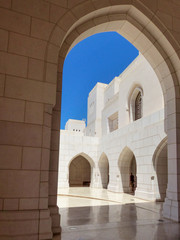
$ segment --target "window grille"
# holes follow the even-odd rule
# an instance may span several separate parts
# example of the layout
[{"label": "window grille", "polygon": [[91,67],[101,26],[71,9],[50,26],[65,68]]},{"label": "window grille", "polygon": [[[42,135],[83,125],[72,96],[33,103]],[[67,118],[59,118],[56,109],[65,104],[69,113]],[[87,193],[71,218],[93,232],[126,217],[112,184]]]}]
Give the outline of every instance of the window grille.
[{"label": "window grille", "polygon": [[135,100],[135,120],[137,120],[141,118],[142,116],[142,99],[141,92],[139,92]]}]

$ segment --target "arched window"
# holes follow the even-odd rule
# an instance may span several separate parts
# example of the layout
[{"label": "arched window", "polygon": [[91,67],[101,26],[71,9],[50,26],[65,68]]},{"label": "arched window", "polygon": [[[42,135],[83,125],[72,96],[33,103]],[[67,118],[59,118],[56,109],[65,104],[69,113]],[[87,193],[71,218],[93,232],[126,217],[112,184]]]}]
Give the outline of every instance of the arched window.
[{"label": "arched window", "polygon": [[135,100],[135,120],[137,120],[141,118],[142,116],[142,99],[141,92],[139,92]]},{"label": "arched window", "polygon": [[142,108],[143,100],[142,95],[143,97],[143,92],[141,88],[140,87],[136,87],[132,93],[130,97],[129,105],[130,113],[130,121],[132,122],[137,120],[141,118],[142,118],[143,114]]}]

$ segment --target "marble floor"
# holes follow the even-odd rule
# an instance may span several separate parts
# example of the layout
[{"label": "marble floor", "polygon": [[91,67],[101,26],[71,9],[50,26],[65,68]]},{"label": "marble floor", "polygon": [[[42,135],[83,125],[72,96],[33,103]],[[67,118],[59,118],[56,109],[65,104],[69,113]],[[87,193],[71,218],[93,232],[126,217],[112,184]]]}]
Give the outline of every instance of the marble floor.
[{"label": "marble floor", "polygon": [[86,187],[87,188],[71,188],[61,189],[58,199],[58,205],[60,209],[62,233],[61,236],[55,236],[53,240],[180,240],[180,224],[163,218],[161,212],[162,204],[143,200],[128,194],[122,194],[110,192],[104,189],[94,189]]}]

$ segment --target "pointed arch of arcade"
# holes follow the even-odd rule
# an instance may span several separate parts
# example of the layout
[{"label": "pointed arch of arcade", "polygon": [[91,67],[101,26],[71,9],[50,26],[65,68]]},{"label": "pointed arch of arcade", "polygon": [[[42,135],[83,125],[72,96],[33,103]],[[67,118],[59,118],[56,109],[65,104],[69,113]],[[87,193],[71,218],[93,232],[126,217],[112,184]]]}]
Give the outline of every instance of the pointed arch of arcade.
[{"label": "pointed arch of arcade", "polygon": [[135,184],[134,188],[136,188],[137,184],[137,176],[136,178],[137,169],[135,156],[130,148],[126,146],[122,151],[119,157],[118,161],[118,165],[120,173],[121,184],[122,190],[125,193],[131,193],[132,191],[132,189],[130,185],[130,174],[132,173],[134,176]]},{"label": "pointed arch of arcade", "polygon": [[71,160],[68,165],[69,173],[69,186],[90,186],[93,174],[93,169],[95,165],[95,164],[91,157],[85,153],[78,153],[80,154],[76,154]]},{"label": "pointed arch of arcade", "polygon": [[[164,202],[163,211],[164,216],[178,221],[180,220],[180,196],[179,191],[180,177],[178,174],[179,170],[178,157],[174,158],[174,156],[180,156],[178,146],[180,138],[177,138],[178,132],[177,124],[180,120],[180,108],[178,107],[180,103],[179,96],[179,91],[180,75],[177,74],[180,69],[180,46],[163,21],[160,16],[157,16],[157,11],[150,9],[142,1],[97,1],[97,3],[87,0],[74,6],[61,16],[57,22],[50,36],[46,50],[46,61],[44,75],[44,80],[48,76],[50,76],[51,68],[46,67],[48,64],[54,64],[57,69],[57,87],[55,105],[52,112],[52,123],[51,140],[50,168],[49,183],[49,204],[50,212],[56,205],[56,201],[52,202],[51,199],[56,199],[57,193],[56,189],[57,183],[57,177],[58,167],[53,168],[53,163],[54,151],[58,151],[58,147],[59,125],[58,119],[59,119],[61,107],[61,100],[63,64],[68,51],[80,41],[96,33],[108,31],[115,31],[122,35],[129,41],[141,52],[151,65],[158,77],[163,91],[165,106],[165,128],[168,138],[168,149],[171,144],[172,154],[168,156],[168,160],[172,165],[173,175],[168,172],[168,179],[171,185],[168,185],[168,201]],[[55,187],[51,188],[52,184]],[[174,207],[172,208],[172,203]]]},{"label": "pointed arch of arcade", "polygon": [[98,163],[99,170],[100,174],[100,178],[101,182],[103,188],[107,188],[109,183],[109,161],[107,155],[103,152],[100,156]]},{"label": "pointed arch of arcade", "polygon": [[167,187],[168,181],[168,174],[167,149],[167,137],[165,137],[159,144],[154,152],[152,162],[153,160],[153,166],[155,171],[154,182],[154,186],[155,196],[157,201],[163,201],[165,200]]},{"label": "pointed arch of arcade", "polygon": [[79,153],[73,156],[70,161],[68,165],[68,167],[69,167],[72,161],[79,156],[81,156],[85,158],[85,160],[86,158],[92,168],[96,167],[95,166],[95,164],[92,158],[87,154],[83,152],[82,152],[80,153]]}]

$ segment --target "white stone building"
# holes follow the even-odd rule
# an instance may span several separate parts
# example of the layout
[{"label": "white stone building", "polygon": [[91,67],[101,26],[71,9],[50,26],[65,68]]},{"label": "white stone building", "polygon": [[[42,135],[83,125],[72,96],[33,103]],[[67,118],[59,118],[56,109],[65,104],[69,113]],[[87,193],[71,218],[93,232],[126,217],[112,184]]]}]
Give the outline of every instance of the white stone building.
[{"label": "white stone building", "polygon": [[61,130],[60,135],[60,144],[59,173],[59,188],[72,186],[89,185],[95,188],[99,188],[103,187],[116,192],[125,192],[127,193],[131,191],[129,177],[132,171],[135,177],[135,196],[146,199],[163,201],[166,195],[167,181],[167,140],[164,128],[164,104],[163,93],[158,79],[153,69],[143,56],[139,55],[119,77],[115,77],[109,84],[97,83],[89,94],[88,101],[87,128],[85,122],[77,120],[68,120],[65,130]]}]

